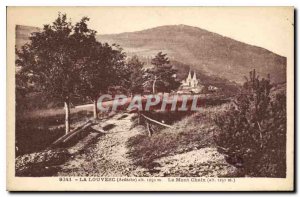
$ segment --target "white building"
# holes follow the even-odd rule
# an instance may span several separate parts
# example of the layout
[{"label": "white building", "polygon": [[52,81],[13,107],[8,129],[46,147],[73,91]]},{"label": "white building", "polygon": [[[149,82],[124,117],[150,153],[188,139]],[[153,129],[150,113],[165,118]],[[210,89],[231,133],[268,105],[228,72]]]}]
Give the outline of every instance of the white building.
[{"label": "white building", "polygon": [[183,80],[182,83],[182,87],[186,87],[191,88],[197,87],[199,82],[197,79],[196,74],[196,73],[195,71],[193,77],[191,76],[191,72],[190,70],[187,78],[188,79]]},{"label": "white building", "polygon": [[193,72],[193,77],[190,70],[188,76],[185,80],[182,80],[181,85],[178,92],[176,93],[180,93],[180,94],[189,92],[192,93],[199,93],[203,90],[204,86],[200,84],[200,80],[197,79],[196,72]]}]

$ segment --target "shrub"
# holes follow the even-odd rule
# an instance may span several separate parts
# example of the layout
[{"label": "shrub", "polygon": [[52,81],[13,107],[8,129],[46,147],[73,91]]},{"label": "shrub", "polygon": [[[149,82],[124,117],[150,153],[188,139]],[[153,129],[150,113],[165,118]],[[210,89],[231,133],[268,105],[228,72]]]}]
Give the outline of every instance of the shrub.
[{"label": "shrub", "polygon": [[270,177],[285,177],[286,169],[286,165],[285,161],[286,155],[286,97],[285,93],[271,94],[272,86],[270,82],[270,77],[260,80],[253,69],[250,73],[250,81],[246,77],[247,82],[245,82],[241,94],[234,100],[230,109],[224,114],[217,116],[215,121],[220,130],[215,135],[215,141],[218,146],[218,151],[227,154],[227,161],[243,169],[245,175],[249,176]]}]

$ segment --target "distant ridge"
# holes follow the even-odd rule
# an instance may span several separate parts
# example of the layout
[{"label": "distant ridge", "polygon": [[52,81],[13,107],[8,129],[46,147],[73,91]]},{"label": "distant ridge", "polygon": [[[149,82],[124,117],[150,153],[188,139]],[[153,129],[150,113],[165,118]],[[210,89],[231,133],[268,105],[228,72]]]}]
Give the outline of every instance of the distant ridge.
[{"label": "distant ridge", "polygon": [[[187,70],[187,68],[178,68],[178,65],[190,68],[200,73],[207,75],[216,76],[240,83],[244,82],[244,76],[248,76],[249,70],[256,69],[260,77],[265,77],[269,73],[273,82],[286,82],[286,58],[260,47],[254,46],[234,40],[200,28],[184,25],[167,25],[134,32],[129,32],[117,34],[97,35],[97,39],[102,42],[115,43],[121,46],[129,56],[135,54],[144,59],[150,58],[160,51],[166,52],[172,61],[178,62],[177,67],[179,71]],[[29,40],[30,32],[39,31],[39,28],[35,27],[16,25],[16,47],[19,48]]]},{"label": "distant ridge", "polygon": [[152,56],[161,50],[169,55],[173,59],[179,62],[190,65],[191,68],[200,72],[204,72],[209,75],[215,75],[241,83],[244,81],[244,75],[248,76],[249,71],[255,68],[261,77],[265,77],[270,72],[273,82],[282,82],[286,81],[286,58],[260,47],[254,46],[240,42],[224,36],[195,27],[184,25],[166,25],[140,31],[106,35],[98,35],[98,40],[103,42],[116,43],[122,47],[130,54],[135,54],[146,57]]}]

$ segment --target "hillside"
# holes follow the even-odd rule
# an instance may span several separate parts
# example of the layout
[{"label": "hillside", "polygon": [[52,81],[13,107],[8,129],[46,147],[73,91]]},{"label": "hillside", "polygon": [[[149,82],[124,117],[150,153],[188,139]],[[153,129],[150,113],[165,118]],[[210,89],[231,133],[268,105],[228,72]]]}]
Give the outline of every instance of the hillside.
[{"label": "hillside", "polygon": [[163,26],[141,31],[126,33],[107,35],[99,35],[98,40],[103,42],[114,43],[118,44],[123,47],[128,54],[136,54],[146,58],[155,55],[158,51],[162,51],[168,54],[171,59],[187,64],[193,69],[204,72],[209,75],[214,75],[238,82],[240,83],[244,81],[244,75],[248,76],[249,70],[255,68],[262,77],[270,73],[273,81],[278,82],[286,81],[286,58],[278,55],[262,48],[250,45],[195,27],[183,25],[174,25],[170,26]]},{"label": "hillside", "polygon": [[[240,83],[244,82],[244,75],[248,76],[249,71],[255,68],[260,76],[265,77],[269,72],[273,82],[282,82],[286,81],[286,58],[278,55],[262,48],[250,45],[195,27],[183,25],[171,25],[158,27],[141,31],[117,34],[105,35],[98,35],[97,39],[102,42],[115,43],[121,46],[129,56],[136,54],[144,60],[148,60],[160,51],[167,53],[177,69],[180,70],[179,77],[184,78],[189,68],[194,69],[198,75],[206,77],[221,78]],[[22,26],[18,25],[16,28],[16,47],[19,48],[25,43],[29,41],[30,32],[38,31],[37,27]],[[220,83],[219,79],[216,83]]]}]

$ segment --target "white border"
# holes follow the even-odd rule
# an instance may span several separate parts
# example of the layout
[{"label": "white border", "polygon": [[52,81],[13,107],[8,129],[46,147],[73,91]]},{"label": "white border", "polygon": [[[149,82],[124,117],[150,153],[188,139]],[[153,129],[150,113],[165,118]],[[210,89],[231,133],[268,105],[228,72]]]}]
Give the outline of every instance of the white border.
[{"label": "white border", "polygon": [[[0,152],[2,160],[0,168],[1,178],[0,180],[1,188],[0,196],[6,196],[10,194],[5,191],[6,185],[6,164],[5,160],[6,156],[6,139],[5,135],[6,131],[6,52],[6,6],[76,6],[137,6],[204,6],[284,6],[294,6],[299,9],[300,0],[274,0],[270,1],[256,0],[242,0],[244,1],[236,0],[225,1],[223,0],[208,0],[204,1],[188,0],[142,0],[126,0],[128,1],[120,0],[115,0],[105,1],[101,2],[93,0],[65,0],[67,1],[57,0],[44,1],[38,0],[2,0],[0,3],[0,19],[1,17],[0,28],[1,33],[0,48],[2,52],[0,55],[0,59],[1,63],[0,66],[1,79],[0,88],[0,114],[1,144],[1,148]],[[299,123],[300,119],[299,117],[295,121]],[[299,50],[295,56],[296,58],[299,54]],[[261,196],[261,194],[253,194],[257,196]],[[299,92],[299,85],[296,91]],[[299,142],[299,133],[297,139]],[[295,187],[299,189],[298,185]],[[297,74],[299,74],[299,68]]]}]

